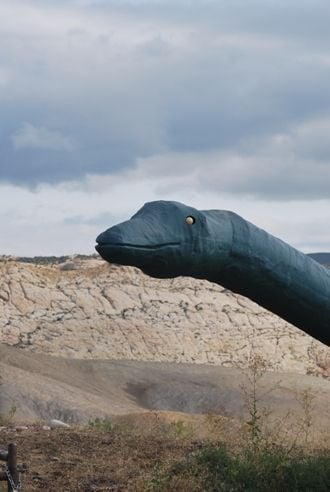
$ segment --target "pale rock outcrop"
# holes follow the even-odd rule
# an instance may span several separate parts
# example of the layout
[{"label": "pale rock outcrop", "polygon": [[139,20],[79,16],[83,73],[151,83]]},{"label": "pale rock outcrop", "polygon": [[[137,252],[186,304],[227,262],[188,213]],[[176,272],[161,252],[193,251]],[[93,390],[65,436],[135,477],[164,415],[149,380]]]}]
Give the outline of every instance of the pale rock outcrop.
[{"label": "pale rock outcrop", "polygon": [[206,281],[184,278],[165,280],[152,279],[134,268],[105,264],[102,260],[94,259],[82,261],[73,258],[59,265],[46,266],[9,260],[0,261],[0,342],[30,350],[65,357],[84,358],[131,359],[135,360],[191,362],[245,367],[252,351],[263,355],[272,370],[330,376],[330,349],[284,321],[247,299]]}]

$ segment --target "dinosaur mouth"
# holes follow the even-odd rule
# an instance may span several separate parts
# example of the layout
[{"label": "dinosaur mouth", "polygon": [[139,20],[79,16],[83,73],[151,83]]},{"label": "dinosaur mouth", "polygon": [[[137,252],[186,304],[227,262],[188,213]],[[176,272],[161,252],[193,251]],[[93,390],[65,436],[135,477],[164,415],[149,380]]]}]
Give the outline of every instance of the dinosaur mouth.
[{"label": "dinosaur mouth", "polygon": [[158,244],[146,245],[142,245],[127,243],[106,243],[98,242],[96,246],[95,247],[97,251],[104,249],[109,249],[113,248],[118,249],[125,249],[125,248],[129,249],[152,250],[156,250],[168,247],[172,247],[180,245],[180,243],[178,242],[171,242]]}]

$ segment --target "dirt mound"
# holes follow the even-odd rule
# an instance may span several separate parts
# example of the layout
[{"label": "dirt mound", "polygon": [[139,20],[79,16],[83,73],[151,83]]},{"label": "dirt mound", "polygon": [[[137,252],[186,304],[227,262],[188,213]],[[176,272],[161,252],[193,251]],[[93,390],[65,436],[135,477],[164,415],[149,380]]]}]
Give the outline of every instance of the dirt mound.
[{"label": "dirt mound", "polygon": [[[88,360],[58,358],[41,354],[33,354],[22,350],[0,345],[0,369],[2,377],[1,394],[1,414],[8,415],[13,407],[17,408],[15,418],[30,420],[55,418],[70,422],[85,422],[96,417],[100,418],[152,410],[174,411],[192,414],[198,414],[211,412],[237,418],[245,418],[246,414],[244,392],[241,387],[251,388],[246,373],[233,368],[192,364],[180,364],[134,361]],[[313,405],[318,428],[326,427],[330,420],[330,381],[319,378],[286,373],[278,374],[271,372],[265,372],[258,384],[261,400],[260,404],[270,408],[274,417],[282,417],[289,411],[296,417],[302,415],[303,409],[297,400],[297,394],[302,394],[307,391],[314,396]]]}]

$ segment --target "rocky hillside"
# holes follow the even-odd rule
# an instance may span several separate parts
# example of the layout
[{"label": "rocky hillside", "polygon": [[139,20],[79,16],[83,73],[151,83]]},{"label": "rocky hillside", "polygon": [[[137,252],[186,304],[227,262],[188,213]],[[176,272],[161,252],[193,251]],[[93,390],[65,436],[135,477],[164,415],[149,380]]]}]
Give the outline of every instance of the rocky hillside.
[{"label": "rocky hillside", "polygon": [[227,366],[245,366],[252,351],[262,354],[272,370],[330,376],[330,349],[247,299],[206,281],[184,278],[169,280],[152,279],[134,268],[105,264],[101,259],[77,257],[52,262],[30,263],[4,258],[0,262],[0,322],[1,342],[10,345],[32,351],[72,358],[97,358],[206,363]]}]

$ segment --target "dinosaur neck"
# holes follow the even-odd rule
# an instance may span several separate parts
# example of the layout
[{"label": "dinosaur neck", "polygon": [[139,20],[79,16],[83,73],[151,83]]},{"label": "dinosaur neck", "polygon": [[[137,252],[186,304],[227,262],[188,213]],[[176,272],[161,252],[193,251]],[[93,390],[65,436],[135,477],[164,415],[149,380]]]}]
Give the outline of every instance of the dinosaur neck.
[{"label": "dinosaur neck", "polygon": [[[330,272],[307,256],[278,239],[272,236],[236,215],[232,214],[231,218],[232,232],[232,244],[226,255],[226,259],[224,263],[224,252],[220,251],[218,257],[218,268],[209,268],[207,279],[220,284],[233,291],[248,297],[327,345],[330,345]],[[219,240],[222,235],[219,230]]]}]

